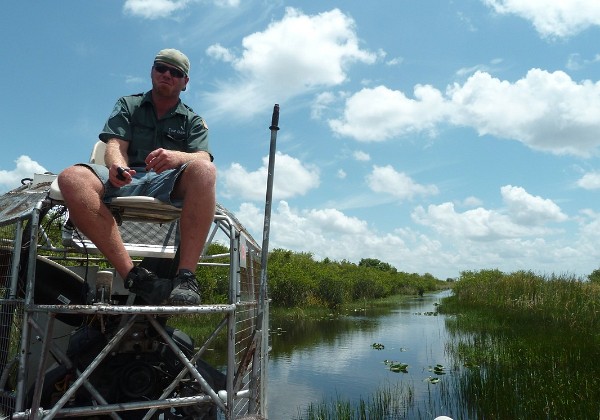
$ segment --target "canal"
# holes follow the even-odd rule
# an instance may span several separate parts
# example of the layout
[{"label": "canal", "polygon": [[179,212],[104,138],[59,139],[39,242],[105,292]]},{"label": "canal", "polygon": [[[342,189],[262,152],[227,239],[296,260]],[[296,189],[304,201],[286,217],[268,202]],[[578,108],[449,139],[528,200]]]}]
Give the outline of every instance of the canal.
[{"label": "canal", "polygon": [[[269,366],[268,399],[269,419],[283,420],[297,418],[310,403],[318,404],[324,401],[342,399],[350,400],[367,399],[383,386],[393,388],[399,384],[409,385],[413,391],[415,400],[430,397],[436,382],[444,375],[446,367],[445,345],[447,338],[444,316],[437,313],[437,304],[451,292],[445,291],[437,294],[409,297],[403,302],[388,306],[367,307],[338,316],[332,315],[319,319],[281,320],[271,317],[271,333],[272,349]],[[432,413],[432,418],[445,413]]]}]

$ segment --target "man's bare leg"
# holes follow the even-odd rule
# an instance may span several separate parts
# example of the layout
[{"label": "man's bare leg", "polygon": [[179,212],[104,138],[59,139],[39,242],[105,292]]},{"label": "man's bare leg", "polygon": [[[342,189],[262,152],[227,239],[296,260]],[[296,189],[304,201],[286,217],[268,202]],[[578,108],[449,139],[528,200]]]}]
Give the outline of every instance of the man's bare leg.
[{"label": "man's bare leg", "polygon": [[120,235],[116,221],[107,206],[103,203],[102,198],[104,187],[102,183],[90,169],[84,166],[77,165],[68,168],[59,174],[58,183],[66,205],[69,210],[69,215],[75,226],[97,246],[100,251],[115,268],[124,280],[134,265],[125,248]]},{"label": "man's bare leg", "polygon": [[180,226],[181,236],[179,269],[173,283],[174,288],[169,297],[169,303],[176,305],[196,305],[200,303],[200,293],[196,278],[194,274],[214,216],[216,202],[215,193],[216,169],[211,162],[200,160],[190,162],[180,175],[173,196],[183,198],[184,202],[180,220]]},{"label": "man's bare leg", "polygon": [[174,192],[174,197],[182,197],[184,202],[180,219],[181,236],[179,269],[185,269],[195,271],[215,214],[216,200],[215,195],[216,169],[211,162],[200,160],[190,162],[181,175]]}]

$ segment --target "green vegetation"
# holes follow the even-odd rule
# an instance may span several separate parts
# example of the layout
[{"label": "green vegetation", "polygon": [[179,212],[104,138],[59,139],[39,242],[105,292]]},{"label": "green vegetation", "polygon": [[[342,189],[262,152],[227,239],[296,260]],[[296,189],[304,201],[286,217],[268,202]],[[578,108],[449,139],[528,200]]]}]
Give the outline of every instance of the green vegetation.
[{"label": "green vegetation", "polygon": [[545,277],[524,271],[507,274],[494,270],[484,270],[479,272],[464,272],[456,284],[453,296],[444,300],[439,311],[454,315],[446,319],[446,329],[453,335],[447,346],[447,352],[462,369],[452,379],[456,402],[463,407],[459,412],[470,413],[469,417],[487,418],[493,414],[499,418],[551,418],[556,419],[597,418],[600,411],[600,392],[594,379],[600,374],[597,361],[600,356],[600,341],[598,312],[600,308],[600,284],[590,276],[586,282],[570,276],[553,276]]},{"label": "green vegetation", "polygon": [[315,261],[311,253],[298,253],[281,249],[276,249],[269,253],[268,268],[269,294],[274,306],[290,307],[324,306],[334,310],[343,305],[366,300],[378,299],[400,294],[413,295],[427,291],[434,291],[451,286],[437,279],[430,274],[419,275],[400,272],[387,263],[372,258],[362,259],[358,265],[347,261],[335,262],[327,258],[321,261]]},{"label": "green vegetation", "polygon": [[[439,310],[458,312],[467,309],[477,309],[501,314],[504,321],[510,320],[518,323],[525,322],[593,332],[600,328],[600,281],[584,282],[572,276],[556,276],[544,277],[529,271],[519,271],[508,274],[495,270],[483,270],[478,272],[463,272],[453,288],[454,296],[445,299],[443,307]],[[596,275],[600,276],[600,270]]]},{"label": "green vegetation", "polygon": [[397,419],[406,418],[407,411],[407,407],[413,403],[414,396],[412,387],[400,383],[394,387],[390,386],[380,389],[369,398],[360,398],[358,402],[351,401],[340,397],[334,400],[323,402],[319,404],[310,404],[303,413],[299,413],[296,419],[317,420],[387,419]]},{"label": "green vegetation", "polygon": [[[597,361],[600,357],[599,307],[600,303],[600,270],[593,271],[586,281],[569,276],[540,276],[528,271],[505,273],[495,270],[484,270],[477,272],[463,272],[453,288],[453,296],[444,299],[438,310],[446,315],[445,324],[450,336],[446,345],[447,367],[440,365],[430,367],[431,372],[440,376],[432,377],[427,397],[418,397],[413,385],[401,382],[397,389],[382,389],[370,397],[351,402],[342,398],[309,405],[297,419],[369,419],[374,418],[401,419],[405,418],[430,419],[440,412],[457,419],[549,418],[553,419],[598,418],[600,411],[600,389],[597,384],[600,368]],[[402,374],[409,367],[390,361],[387,365]],[[374,343],[374,348],[384,344]]]}]

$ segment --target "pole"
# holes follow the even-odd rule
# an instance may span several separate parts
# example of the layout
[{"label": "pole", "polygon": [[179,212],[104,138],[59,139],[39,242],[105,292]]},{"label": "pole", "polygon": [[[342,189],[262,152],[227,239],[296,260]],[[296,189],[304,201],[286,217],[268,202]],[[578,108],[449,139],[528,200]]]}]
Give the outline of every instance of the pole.
[{"label": "pole", "polygon": [[270,150],[269,154],[268,171],[264,219],[261,264],[263,273],[261,280],[266,279],[266,270],[267,264],[270,229],[270,224],[272,200],[275,158],[277,132],[279,129],[278,125],[279,121],[279,105],[275,103],[273,111],[271,125],[269,128],[271,131]]},{"label": "pole", "polygon": [[276,141],[279,119],[279,105],[275,104],[273,110],[271,125],[269,128],[271,133],[267,182],[264,219],[261,261],[261,275],[259,305],[259,312],[257,318],[257,328],[262,329],[261,356],[262,361],[261,368],[260,400],[261,402],[260,413],[264,418],[268,418],[268,403],[266,394],[268,355],[269,338],[268,329],[268,309],[267,286],[267,271],[270,228],[273,187],[276,145]]}]

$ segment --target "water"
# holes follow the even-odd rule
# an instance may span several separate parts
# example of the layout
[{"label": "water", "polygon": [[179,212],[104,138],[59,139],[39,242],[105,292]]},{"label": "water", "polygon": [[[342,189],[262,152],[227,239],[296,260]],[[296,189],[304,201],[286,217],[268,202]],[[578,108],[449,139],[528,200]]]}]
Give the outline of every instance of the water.
[{"label": "water", "polygon": [[[393,386],[399,382],[410,384],[414,389],[415,401],[427,394],[430,386],[426,379],[438,376],[430,369],[437,364],[445,366],[447,362],[444,349],[447,338],[444,316],[436,314],[436,305],[450,292],[446,291],[439,294],[410,298],[404,303],[392,307],[361,310],[340,317],[317,320],[286,322],[271,319],[272,349],[268,371],[268,417],[273,420],[293,419],[312,402],[318,404],[325,400],[347,399],[351,400],[366,399],[384,385]],[[385,360],[408,364],[407,373],[391,372]],[[373,348],[374,343],[384,345],[380,350]]]}]

